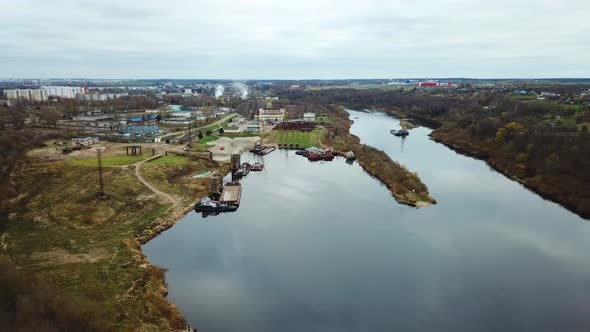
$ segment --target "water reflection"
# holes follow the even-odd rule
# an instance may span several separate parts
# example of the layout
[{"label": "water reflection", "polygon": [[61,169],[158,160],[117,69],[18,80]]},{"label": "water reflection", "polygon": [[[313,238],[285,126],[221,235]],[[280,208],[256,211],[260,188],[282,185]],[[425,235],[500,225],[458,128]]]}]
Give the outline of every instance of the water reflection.
[{"label": "water reflection", "polygon": [[243,181],[242,203],[238,212],[211,217],[205,224],[194,212],[143,248],[150,261],[168,269],[169,296],[193,325],[204,331],[578,331],[590,328],[590,260],[585,255],[590,249],[590,229],[581,219],[558,206],[542,199],[490,169],[480,161],[461,156],[429,140],[427,128],[414,128],[401,147],[389,130],[397,127],[396,120],[383,115],[353,112],[351,117],[358,117],[352,129],[364,142],[381,149],[419,174],[439,203],[434,207],[418,210],[396,204],[386,187],[364,173],[358,164],[348,165],[341,158],[329,163],[312,163],[288,151],[276,151],[264,157],[266,167],[262,173],[250,173]]}]

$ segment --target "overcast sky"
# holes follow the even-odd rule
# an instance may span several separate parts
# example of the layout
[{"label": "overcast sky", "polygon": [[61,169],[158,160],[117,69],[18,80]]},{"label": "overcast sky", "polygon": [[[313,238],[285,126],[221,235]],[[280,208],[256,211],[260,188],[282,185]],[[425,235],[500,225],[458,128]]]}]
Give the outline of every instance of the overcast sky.
[{"label": "overcast sky", "polygon": [[286,79],[325,78],[462,77],[482,78],[503,77],[590,77],[590,0],[408,0],[390,1],[368,0],[250,0],[246,1],[146,0],[35,0],[0,0],[0,78],[84,77],[89,78],[222,78],[229,79],[282,78]]}]

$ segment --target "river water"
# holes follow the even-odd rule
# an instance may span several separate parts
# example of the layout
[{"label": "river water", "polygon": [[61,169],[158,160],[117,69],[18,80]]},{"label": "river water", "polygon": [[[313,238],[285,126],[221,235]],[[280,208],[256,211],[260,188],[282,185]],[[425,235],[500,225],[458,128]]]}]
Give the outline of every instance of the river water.
[{"label": "river water", "polygon": [[250,174],[243,181],[242,202],[238,212],[204,218],[193,212],[173,227],[145,245],[143,249],[151,262],[167,269],[169,296],[192,325],[205,332],[212,331],[578,331],[590,329],[590,224],[563,208],[543,199],[488,167],[484,162],[460,155],[428,138],[429,128],[415,128],[405,140],[389,134],[389,130],[399,128],[399,121],[384,114],[349,111],[354,122],[351,130],[364,143],[385,151],[389,156],[417,172],[439,204],[422,210],[397,204],[383,185],[369,176],[356,164],[350,165],[339,159],[329,162],[312,163],[290,151],[276,151],[263,157],[246,154],[241,159],[263,160],[266,166],[263,172]]}]

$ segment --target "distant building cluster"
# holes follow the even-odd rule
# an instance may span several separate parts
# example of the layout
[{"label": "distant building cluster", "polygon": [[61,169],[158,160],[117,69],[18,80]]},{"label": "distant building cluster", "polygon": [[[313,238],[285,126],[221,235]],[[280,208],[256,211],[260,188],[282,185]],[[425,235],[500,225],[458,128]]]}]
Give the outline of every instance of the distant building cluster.
[{"label": "distant building cluster", "polygon": [[39,101],[46,101],[48,96],[45,90],[41,89],[12,89],[8,90],[5,90],[6,97],[10,100],[18,100]]},{"label": "distant building cluster", "polygon": [[78,94],[76,98],[82,100],[87,101],[105,101],[123,97],[128,95],[128,93],[88,93],[84,94]]}]

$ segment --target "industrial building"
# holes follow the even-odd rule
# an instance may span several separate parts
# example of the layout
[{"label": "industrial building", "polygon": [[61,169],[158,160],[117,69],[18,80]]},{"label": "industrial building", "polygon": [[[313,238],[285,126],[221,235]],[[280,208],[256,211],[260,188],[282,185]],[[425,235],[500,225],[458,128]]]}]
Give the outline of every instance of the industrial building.
[{"label": "industrial building", "polygon": [[284,120],[286,112],[284,108],[282,108],[278,110],[267,110],[260,108],[257,113],[257,114],[254,115],[254,119],[260,121],[281,122]]},{"label": "industrial building", "polygon": [[316,118],[316,117],[315,113],[311,112],[307,112],[303,114],[303,121],[308,122],[315,122]]},{"label": "industrial building", "polygon": [[86,147],[90,146],[99,142],[99,138],[97,137],[85,137],[81,138],[73,138],[72,141],[72,145],[76,146],[77,145],[82,145]]},{"label": "industrial building", "polygon": [[259,133],[262,131],[263,127],[263,123],[255,120],[255,121],[250,122],[247,126],[246,131],[249,132],[255,133]]},{"label": "industrial building", "polygon": [[149,135],[154,135],[158,133],[158,125],[150,123],[140,123],[136,124],[132,123],[127,125],[122,126],[120,132],[123,134],[134,135],[138,136]]}]

